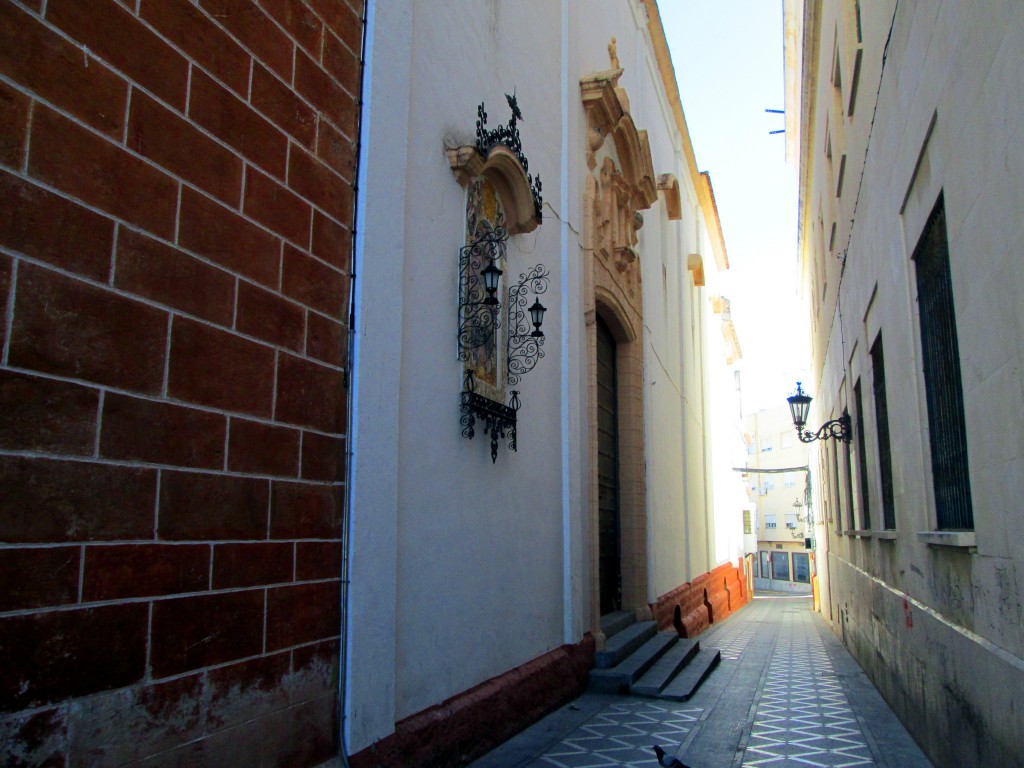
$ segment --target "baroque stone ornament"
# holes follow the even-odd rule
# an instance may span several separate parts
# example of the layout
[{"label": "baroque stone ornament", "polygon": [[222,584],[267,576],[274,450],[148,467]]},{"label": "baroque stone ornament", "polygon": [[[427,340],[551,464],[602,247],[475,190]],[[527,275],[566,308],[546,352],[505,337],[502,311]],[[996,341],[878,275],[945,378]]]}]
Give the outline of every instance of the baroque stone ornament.
[{"label": "baroque stone ornament", "polygon": [[[628,294],[634,297],[641,282],[636,246],[638,242],[637,231],[644,225],[641,211],[651,207],[658,199],[658,180],[654,172],[647,131],[637,129],[629,110],[629,99],[624,89],[618,85],[624,70],[619,66],[614,38],[608,48],[613,69],[587,76],[580,80],[581,98],[587,118],[587,165],[595,174],[597,182],[592,203],[595,227],[593,247],[596,254],[611,264],[623,276]],[[599,153],[604,149],[609,136],[614,147],[615,161],[609,153],[604,156],[598,169]]]}]

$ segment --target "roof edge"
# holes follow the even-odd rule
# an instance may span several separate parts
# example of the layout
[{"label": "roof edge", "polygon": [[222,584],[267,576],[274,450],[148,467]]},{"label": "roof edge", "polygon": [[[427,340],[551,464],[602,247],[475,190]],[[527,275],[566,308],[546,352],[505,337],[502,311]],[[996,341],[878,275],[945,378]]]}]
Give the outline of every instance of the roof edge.
[{"label": "roof edge", "polygon": [[682,139],[682,147],[693,187],[696,191],[719,271],[728,269],[729,265],[722,229],[709,175],[699,171],[683,110],[678,85],[658,7],[657,0],[642,0],[648,15],[648,28],[656,60],[666,94]]}]

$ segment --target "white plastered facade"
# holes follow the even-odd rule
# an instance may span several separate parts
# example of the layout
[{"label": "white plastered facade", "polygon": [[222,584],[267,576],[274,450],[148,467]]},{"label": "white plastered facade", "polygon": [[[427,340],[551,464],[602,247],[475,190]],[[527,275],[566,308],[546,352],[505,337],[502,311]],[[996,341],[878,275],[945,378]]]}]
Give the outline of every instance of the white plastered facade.
[{"label": "white plastered facade", "polygon": [[[649,3],[626,0],[564,0],[560,3],[390,0],[371,4],[357,242],[357,337],[356,346],[345,731],[352,754],[391,734],[397,722],[567,643],[576,643],[598,627],[592,606],[589,382],[585,266],[583,239],[587,134],[579,80],[610,68],[609,41],[616,37],[621,80],[636,127],[647,131],[655,175],[670,174],[678,181],[679,219],[669,217],[665,189],[645,211],[636,246],[642,278],[642,391],[646,602],[742,554],[740,479],[715,471],[715,422],[735,412],[733,405],[712,406],[716,381],[731,380],[727,342],[710,300],[727,262],[715,212],[709,212],[679,112],[672,108],[649,28]],[[550,272],[543,358],[521,381],[517,452],[502,443],[493,465],[485,435],[465,440],[458,424],[462,369],[456,346],[459,248],[464,244],[466,191],[452,175],[445,149],[474,144],[477,106],[485,102],[491,128],[509,120],[505,96],[514,92],[524,116],[518,128],[531,173],[543,179],[543,221],[536,230],[509,238],[506,269],[512,278],[541,262]],[[705,286],[696,286],[692,255],[702,259]],[[611,143],[600,150],[622,163]],[[733,424],[721,440],[739,439]]]},{"label": "white plastered facade", "polygon": [[[800,233],[803,282],[812,320],[813,426],[849,410],[856,420],[854,387],[859,380],[864,404],[863,450],[855,433],[851,474],[842,463],[836,483],[831,444],[811,452],[817,496],[819,559],[824,613],[937,766],[1006,765],[1024,762],[1021,704],[1024,699],[1024,547],[1020,499],[1024,493],[1024,445],[1020,427],[1024,404],[1024,271],[1022,267],[1024,136],[1024,8],[1017,3],[907,2],[815,2],[787,3],[787,25],[801,30],[790,39],[803,47],[800,86],[788,89],[787,111],[801,115],[797,143],[801,173]],[[974,525],[967,530],[942,530],[936,511],[914,252],[940,196],[944,202]],[[892,460],[895,527],[885,527],[871,349],[881,334]],[[857,452],[864,450],[867,470],[863,479]]]}]

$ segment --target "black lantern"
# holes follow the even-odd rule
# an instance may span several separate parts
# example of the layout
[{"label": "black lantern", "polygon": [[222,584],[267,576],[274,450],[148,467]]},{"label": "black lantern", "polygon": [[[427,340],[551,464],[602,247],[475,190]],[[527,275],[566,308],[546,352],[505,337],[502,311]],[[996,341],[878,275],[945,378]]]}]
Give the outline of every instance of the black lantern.
[{"label": "black lantern", "polygon": [[814,434],[805,429],[809,408],[812,398],[802,390],[801,382],[797,381],[796,393],[787,398],[798,437],[801,442],[808,443],[819,440],[835,439],[845,443],[850,443],[852,439],[851,417],[845,412],[840,418],[826,422]]},{"label": "black lantern", "polygon": [[801,383],[798,380],[796,393],[787,398],[791,412],[792,418],[798,432],[801,432],[806,423],[810,405],[812,398],[803,391]]},{"label": "black lantern", "polygon": [[503,271],[497,267],[492,260],[481,272],[484,281],[484,285],[487,295],[483,303],[489,305],[498,305],[498,300],[495,295],[499,285],[499,281]]},{"label": "black lantern", "polygon": [[534,304],[530,307],[529,311],[534,330],[529,336],[536,338],[542,338],[544,335],[540,329],[546,309],[536,298]]}]

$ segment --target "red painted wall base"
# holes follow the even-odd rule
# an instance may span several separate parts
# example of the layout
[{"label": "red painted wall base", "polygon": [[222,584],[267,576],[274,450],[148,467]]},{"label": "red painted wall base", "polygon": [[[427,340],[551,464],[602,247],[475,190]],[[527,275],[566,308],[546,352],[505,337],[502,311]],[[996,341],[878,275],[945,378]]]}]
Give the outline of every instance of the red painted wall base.
[{"label": "red painted wall base", "polygon": [[[351,768],[451,768],[465,765],[502,743],[555,709],[582,694],[587,686],[588,674],[594,664],[595,644],[593,637],[588,633],[579,644],[563,646],[397,723],[394,733],[350,758]],[[726,564],[683,585],[658,598],[651,608],[660,631],[676,626],[682,637],[693,637],[745,605],[751,599],[742,562],[738,568]]]},{"label": "red painted wall base", "polygon": [[351,768],[401,768],[409,766],[447,768],[465,765],[507,740],[558,707],[582,694],[586,687],[588,674],[594,663],[595,642],[588,633],[579,644],[563,646],[397,723],[395,733],[350,758]]},{"label": "red painted wall base", "polygon": [[690,638],[697,636],[713,623],[720,621],[747,603],[752,598],[747,587],[743,560],[737,568],[727,563],[682,585],[659,597],[651,606],[652,613],[660,631],[675,627],[680,636]]}]

